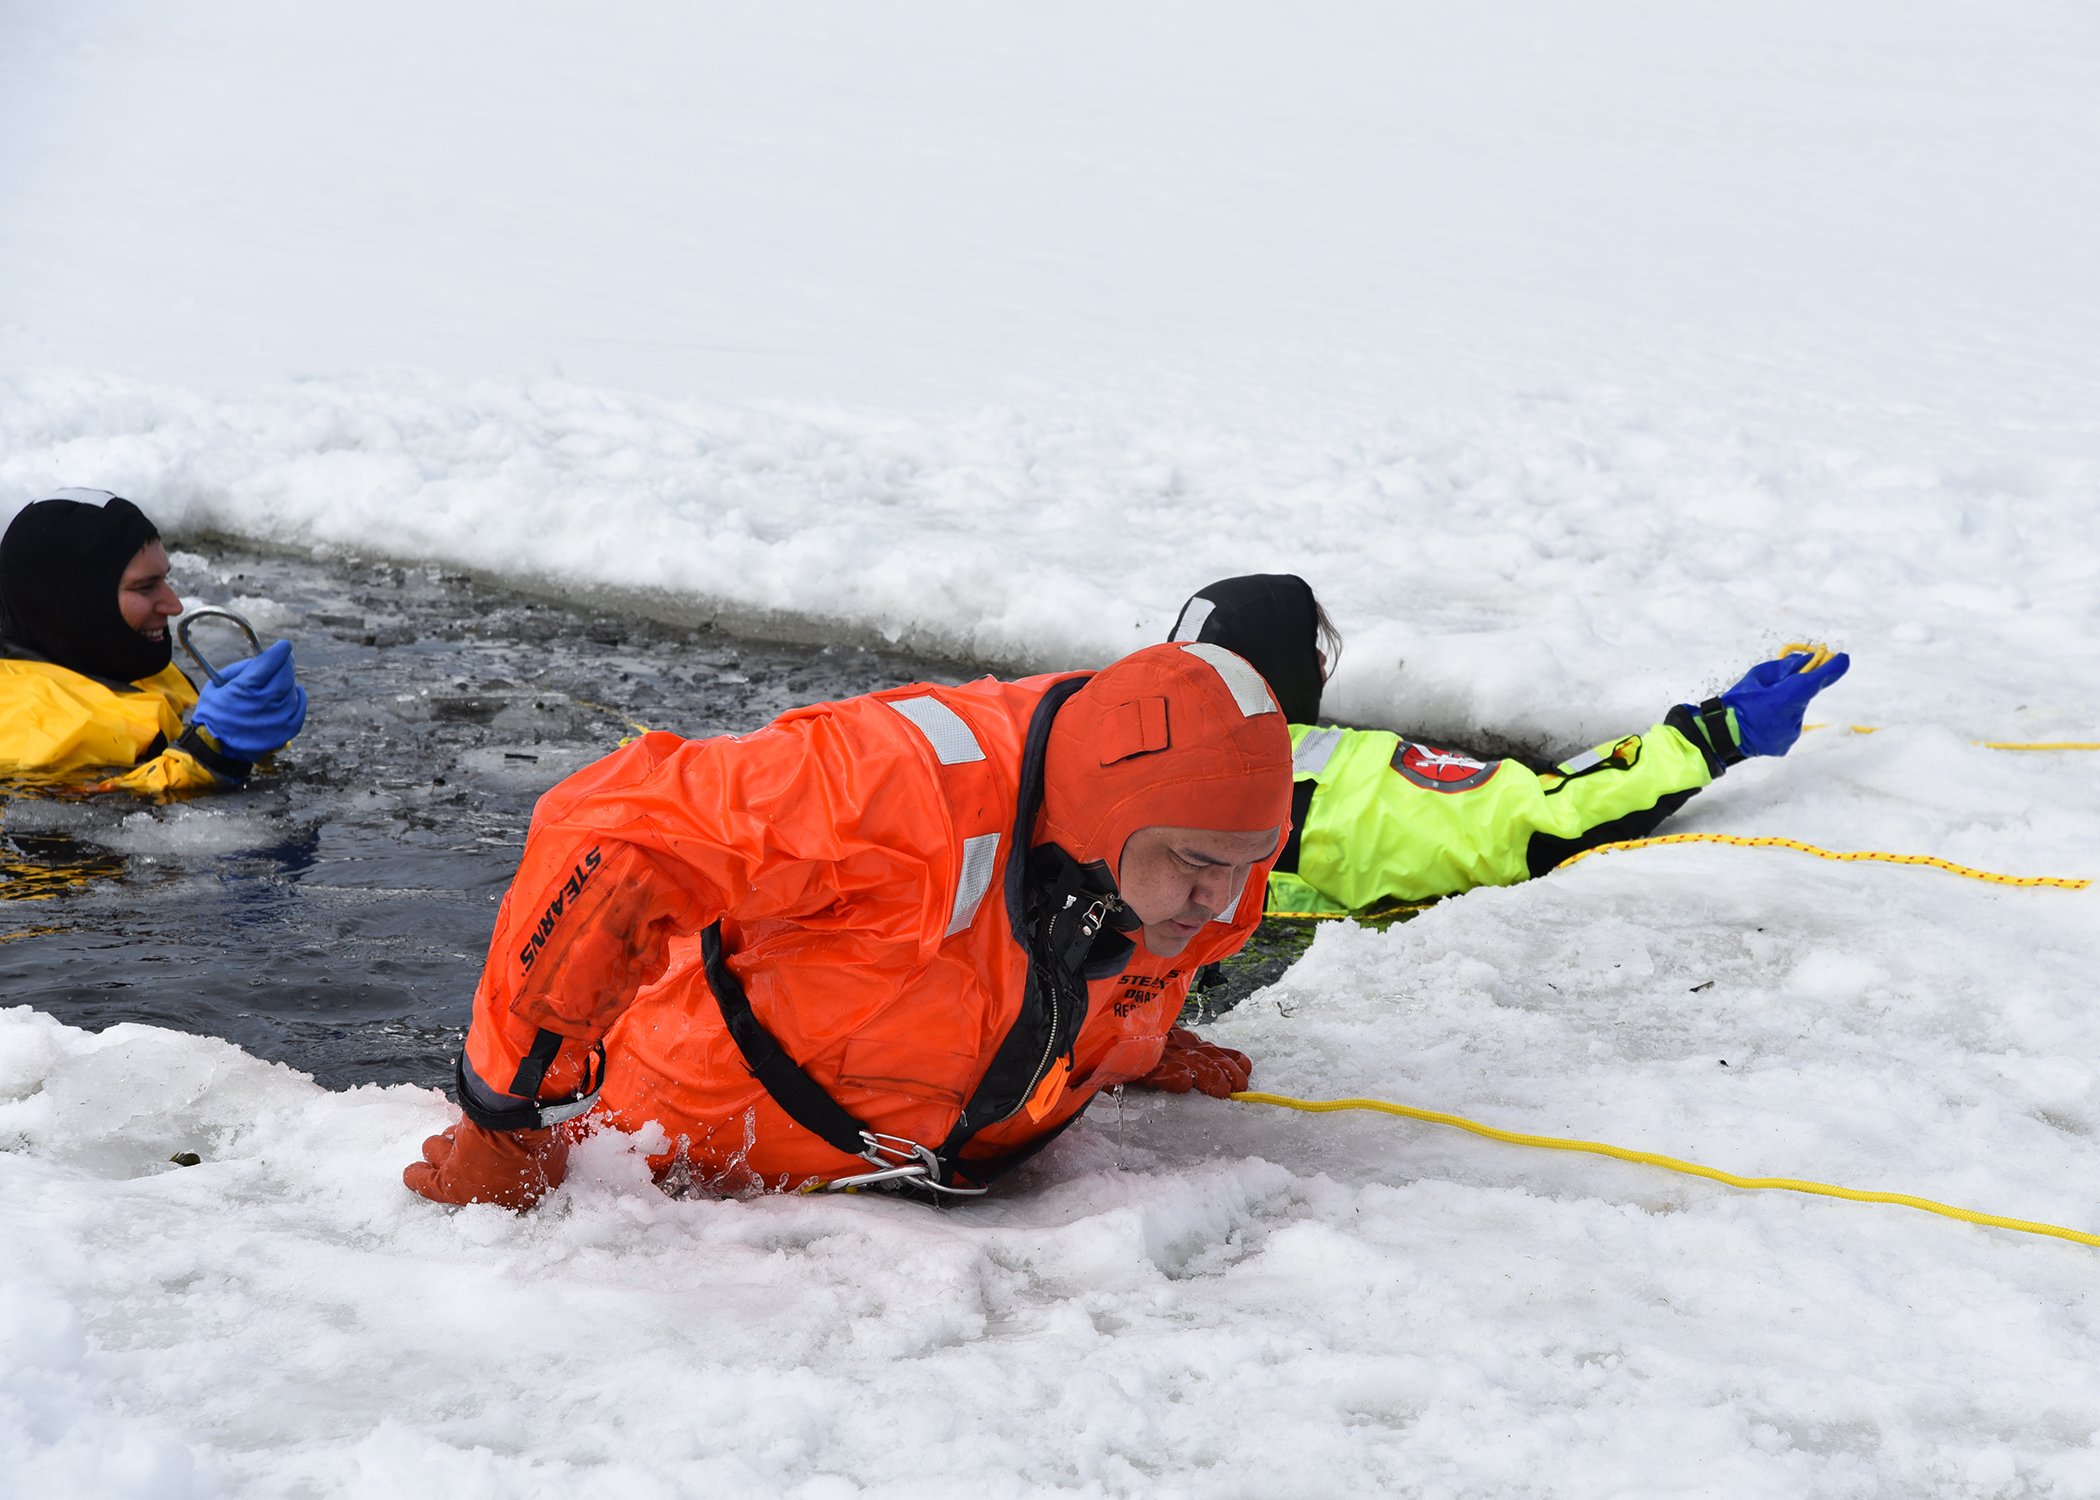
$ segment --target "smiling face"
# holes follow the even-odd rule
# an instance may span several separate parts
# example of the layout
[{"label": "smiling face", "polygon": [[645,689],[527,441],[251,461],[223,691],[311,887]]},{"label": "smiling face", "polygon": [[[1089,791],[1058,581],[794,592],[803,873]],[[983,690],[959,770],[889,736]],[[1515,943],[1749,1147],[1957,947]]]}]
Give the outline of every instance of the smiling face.
[{"label": "smiling face", "polygon": [[1252,867],[1276,851],[1280,829],[1229,832],[1155,825],[1140,829],[1128,837],[1121,855],[1118,882],[1121,897],[1142,923],[1145,947],[1155,956],[1170,957],[1180,952],[1220,912],[1228,908],[1245,885]]},{"label": "smiling face", "polygon": [[118,587],[118,605],[126,624],[140,635],[157,642],[166,639],[168,620],[182,613],[183,605],[168,581],[169,559],[162,543],[156,540],[147,543],[136,553],[121,576]]}]

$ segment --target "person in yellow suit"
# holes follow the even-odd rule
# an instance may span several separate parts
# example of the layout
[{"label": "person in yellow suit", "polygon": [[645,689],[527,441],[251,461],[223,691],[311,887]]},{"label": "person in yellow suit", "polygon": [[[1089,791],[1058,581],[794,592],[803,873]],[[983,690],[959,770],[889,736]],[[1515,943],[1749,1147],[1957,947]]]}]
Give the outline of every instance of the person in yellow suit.
[{"label": "person in yellow suit", "polygon": [[1169,639],[1217,644],[1245,658],[1262,674],[1291,725],[1294,785],[1291,833],[1269,876],[1267,910],[1278,917],[1365,914],[1536,877],[1590,847],[1646,836],[1694,795],[1747,757],[1783,755],[1795,744],[1810,699],[1846,674],[1849,656],[1799,648],[1753,668],[1733,687],[1698,704],[1675,704],[1658,723],[1540,769],[1383,731],[1331,725],[1320,714],[1320,698],[1341,641],[1307,583],[1294,575],[1248,575],[1207,584],[1186,602]]},{"label": "person in yellow suit", "polygon": [[21,509],[0,539],[0,785],[119,790],[159,797],[244,785],[254,761],[288,743],[303,725],[307,693],[296,682],[289,641],[225,668],[200,692],[172,662],[171,622],[184,608],[169,582],[169,560],[156,527],[132,502],[105,491],[68,489]]}]

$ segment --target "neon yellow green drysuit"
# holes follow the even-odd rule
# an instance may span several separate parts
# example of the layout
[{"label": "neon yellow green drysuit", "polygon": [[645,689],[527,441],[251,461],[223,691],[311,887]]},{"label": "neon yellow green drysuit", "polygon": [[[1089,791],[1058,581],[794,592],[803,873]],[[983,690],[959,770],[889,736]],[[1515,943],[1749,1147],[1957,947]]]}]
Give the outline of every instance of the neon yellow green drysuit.
[{"label": "neon yellow green drysuit", "polygon": [[1548,771],[1535,772],[1515,760],[1483,760],[1379,731],[1300,725],[1292,727],[1296,792],[1293,834],[1269,881],[1269,913],[1349,914],[1459,893],[1478,886],[1514,884],[1543,873],[1584,848],[1644,835],[1722,772],[1722,762],[1709,752],[1687,709],[1678,709],[1648,732],[1596,747]]}]

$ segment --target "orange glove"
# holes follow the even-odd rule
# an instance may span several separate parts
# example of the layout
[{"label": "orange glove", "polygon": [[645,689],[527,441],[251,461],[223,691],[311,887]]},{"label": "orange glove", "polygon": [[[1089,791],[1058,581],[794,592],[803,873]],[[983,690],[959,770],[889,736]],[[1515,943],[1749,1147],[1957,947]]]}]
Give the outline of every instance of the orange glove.
[{"label": "orange glove", "polygon": [[564,1179],[570,1140],[557,1127],[495,1133],[464,1118],[441,1134],[425,1140],[422,1161],[409,1165],[402,1174],[405,1185],[422,1196],[444,1204],[493,1203],[521,1212],[530,1208]]},{"label": "orange glove", "polygon": [[1211,1097],[1222,1098],[1246,1088],[1251,1075],[1251,1058],[1239,1051],[1206,1042],[1191,1031],[1176,1026],[1168,1034],[1162,1056],[1151,1072],[1135,1082],[1140,1086],[1175,1093],[1185,1093],[1193,1089]]}]

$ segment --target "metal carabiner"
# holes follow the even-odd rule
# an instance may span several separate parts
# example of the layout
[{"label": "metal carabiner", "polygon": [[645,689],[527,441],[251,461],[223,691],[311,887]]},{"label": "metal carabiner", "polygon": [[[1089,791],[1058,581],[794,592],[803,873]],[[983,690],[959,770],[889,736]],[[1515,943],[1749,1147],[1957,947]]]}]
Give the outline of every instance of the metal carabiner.
[{"label": "metal carabiner", "polygon": [[939,1163],[931,1149],[909,1138],[863,1129],[859,1135],[865,1148],[858,1154],[876,1167],[875,1171],[835,1180],[827,1187],[842,1191],[880,1183],[927,1179],[929,1184],[939,1171]]},{"label": "metal carabiner", "polygon": [[819,1190],[828,1193],[849,1193],[868,1187],[886,1183],[910,1181],[924,1178],[927,1169],[922,1163],[914,1162],[904,1165],[832,1179],[823,1183]]},{"label": "metal carabiner", "polygon": [[190,632],[198,621],[210,618],[221,618],[233,622],[245,636],[252,656],[261,653],[262,646],[256,631],[244,617],[233,611],[217,606],[200,606],[180,616],[174,626],[175,639],[192,662],[206,673],[212,683],[217,684],[222,680],[221,673],[190,639]]},{"label": "metal carabiner", "polygon": [[889,1183],[919,1187],[935,1193],[959,1196],[983,1195],[989,1189],[957,1187],[939,1181],[942,1169],[934,1149],[907,1138],[863,1129],[860,1136],[866,1148],[858,1154],[878,1170],[830,1180],[822,1185],[821,1192],[852,1192],[864,1187]]}]

